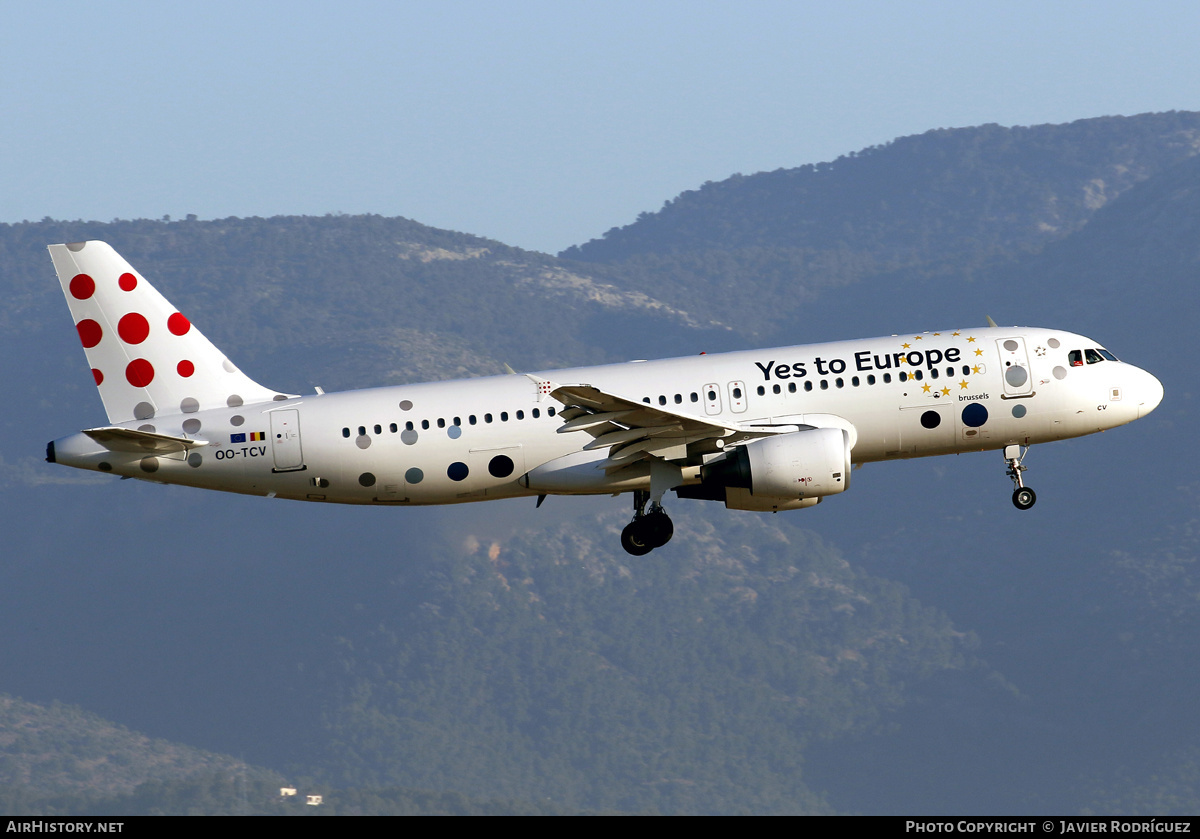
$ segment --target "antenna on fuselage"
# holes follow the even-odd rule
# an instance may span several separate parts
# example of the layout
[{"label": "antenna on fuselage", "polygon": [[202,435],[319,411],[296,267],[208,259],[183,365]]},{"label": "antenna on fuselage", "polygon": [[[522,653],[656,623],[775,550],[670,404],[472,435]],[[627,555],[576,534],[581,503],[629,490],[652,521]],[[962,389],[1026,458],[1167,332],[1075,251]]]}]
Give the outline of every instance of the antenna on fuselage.
[{"label": "antenna on fuselage", "polygon": [[985,316],[989,327],[996,328],[997,326],[996,322],[989,316]]}]

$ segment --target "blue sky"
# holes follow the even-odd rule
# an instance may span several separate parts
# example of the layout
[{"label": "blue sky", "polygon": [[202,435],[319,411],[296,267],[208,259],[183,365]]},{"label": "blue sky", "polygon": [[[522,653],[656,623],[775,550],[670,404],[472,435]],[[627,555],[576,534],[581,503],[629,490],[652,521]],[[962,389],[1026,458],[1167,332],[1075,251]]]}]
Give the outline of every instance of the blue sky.
[{"label": "blue sky", "polygon": [[0,221],[229,216],[374,212],[498,239],[510,245],[553,252],[594,237],[707,180],[821,161],[905,135],[942,127],[1055,123],[1096,116],[1200,108],[1200,4],[1179,2],[839,2],[439,3],[362,2],[65,3],[5,3],[0,31]]}]

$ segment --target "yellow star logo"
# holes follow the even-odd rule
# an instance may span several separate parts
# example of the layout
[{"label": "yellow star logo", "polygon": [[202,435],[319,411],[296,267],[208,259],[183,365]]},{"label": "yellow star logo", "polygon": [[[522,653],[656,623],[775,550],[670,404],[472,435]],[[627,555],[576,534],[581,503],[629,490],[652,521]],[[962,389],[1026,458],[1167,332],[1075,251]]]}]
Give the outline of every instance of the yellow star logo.
[{"label": "yellow star logo", "polygon": [[923,393],[929,393],[932,387],[928,384],[924,384],[922,388]]},{"label": "yellow star logo", "polygon": [[941,335],[941,333],[940,332],[936,332],[932,334],[934,335],[933,336],[937,337]]},{"label": "yellow star logo", "polygon": [[944,396],[948,396],[951,392],[949,388],[943,387],[941,391],[942,395]]},{"label": "yellow star logo", "polygon": [[966,389],[969,387],[969,383],[964,379],[959,383],[960,385],[960,389]]},{"label": "yellow star logo", "polygon": [[909,349],[911,345],[908,343],[903,343],[902,346],[902,348],[907,349]]},{"label": "yellow star logo", "polygon": [[977,348],[975,351],[975,355],[978,356],[982,356],[983,354],[982,348],[981,350]]},{"label": "yellow star logo", "polygon": [[972,369],[972,373],[977,374],[980,372],[980,367],[979,365],[975,365]]},{"label": "yellow star logo", "polygon": [[956,337],[961,335],[961,332],[957,331],[954,331],[951,335]]},{"label": "yellow star logo", "polygon": [[919,336],[915,336],[914,340],[917,341],[922,340],[922,336],[918,335]]},{"label": "yellow star logo", "polygon": [[968,337],[967,340],[968,344],[969,343],[975,342],[975,338],[973,337]]}]

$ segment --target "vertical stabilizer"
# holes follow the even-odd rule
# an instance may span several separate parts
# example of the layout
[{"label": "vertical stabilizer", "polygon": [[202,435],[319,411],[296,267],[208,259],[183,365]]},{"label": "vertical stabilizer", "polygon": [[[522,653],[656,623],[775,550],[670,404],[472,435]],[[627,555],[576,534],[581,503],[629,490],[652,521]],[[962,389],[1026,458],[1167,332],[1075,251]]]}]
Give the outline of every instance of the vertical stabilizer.
[{"label": "vertical stabilizer", "polygon": [[49,250],[110,422],[117,423],[209,409],[290,398],[255,383],[241,372],[203,334],[105,242],[91,241],[49,246]]}]

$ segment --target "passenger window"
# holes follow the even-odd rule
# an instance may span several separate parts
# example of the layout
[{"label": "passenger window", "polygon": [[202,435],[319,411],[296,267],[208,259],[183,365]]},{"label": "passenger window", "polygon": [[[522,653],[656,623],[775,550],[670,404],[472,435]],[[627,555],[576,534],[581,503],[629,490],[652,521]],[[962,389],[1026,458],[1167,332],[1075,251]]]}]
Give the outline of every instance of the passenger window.
[{"label": "passenger window", "polygon": [[469,415],[468,420],[469,424],[473,426],[477,424],[477,419],[475,415]]},{"label": "passenger window", "polygon": [[868,385],[872,385],[876,384],[876,378],[874,374],[868,374],[867,381]]},{"label": "passenger window", "polygon": [[855,388],[860,386],[860,380],[858,376],[854,376],[853,378],[852,376],[852,384]]},{"label": "passenger window", "polygon": [[489,424],[493,422],[493,416],[489,413],[485,413],[484,418],[485,423],[489,423]]},{"label": "passenger window", "polygon": [[363,425],[358,428],[358,432],[359,436],[365,436],[366,434],[366,429]]},{"label": "passenger window", "polygon": [[502,422],[506,422],[509,420],[509,416],[507,412],[501,412],[500,417]]},{"label": "passenger window", "polygon": [[446,423],[445,422],[444,418],[438,418],[437,421],[437,427],[440,428],[445,428]]},{"label": "passenger window", "polygon": [[883,382],[886,383],[891,383],[891,375],[890,373],[886,373],[884,374],[883,375]]},{"label": "passenger window", "polygon": [[423,430],[428,430],[430,426],[429,421],[426,419],[421,421],[421,426]]},{"label": "passenger window", "polygon": [[532,417],[536,419],[540,417],[540,410],[537,408],[533,408],[531,414],[532,412]]},{"label": "passenger window", "polygon": [[674,395],[674,400],[675,404],[682,404],[683,400],[682,395],[678,393]]},{"label": "passenger window", "polygon": [[829,386],[827,380],[822,379],[820,383],[820,388],[823,390],[827,390]]},{"label": "passenger window", "polygon": [[523,410],[518,410],[515,415],[517,420],[523,420],[524,418],[524,414]]},{"label": "passenger window", "polygon": [[756,390],[757,394],[761,396],[765,395],[765,386],[759,385]]},{"label": "passenger window", "polygon": [[350,430],[347,426],[342,429],[343,438],[349,438],[350,434]]},{"label": "passenger window", "polygon": [[930,371],[930,375],[932,379],[938,379],[940,374],[938,368],[932,368]]},{"label": "passenger window", "polygon": [[810,392],[813,388],[813,384],[811,380],[804,382],[804,388],[806,392]]},{"label": "passenger window", "polygon": [[797,393],[797,388],[795,382],[789,382],[788,387],[788,393]]},{"label": "passenger window", "polygon": [[556,411],[554,407],[552,406],[547,409],[547,414],[551,417],[555,416]]},{"label": "passenger window", "polygon": [[666,406],[667,402],[665,395],[660,395],[658,398],[658,403],[662,406]]},{"label": "passenger window", "polygon": [[734,399],[741,399],[743,394],[740,387],[735,387],[733,391],[733,395]]},{"label": "passenger window", "polygon": [[773,386],[773,393],[776,394],[780,394],[781,392],[781,387],[778,383]]},{"label": "passenger window", "polygon": [[377,424],[374,427],[374,432],[377,436],[378,435],[382,434],[382,429],[381,425]]},{"label": "passenger window", "polygon": [[908,374],[902,370],[898,375],[898,379],[900,383],[906,382],[908,378]]},{"label": "passenger window", "polygon": [[408,421],[407,423],[406,421],[406,430],[411,431],[415,430],[414,429],[414,425],[412,421]]},{"label": "passenger window", "polygon": [[698,403],[699,399],[698,393],[692,392],[690,395],[690,401],[693,403]]},{"label": "passenger window", "polygon": [[398,427],[396,423],[391,423],[389,427],[391,433],[395,433],[398,431]]}]

